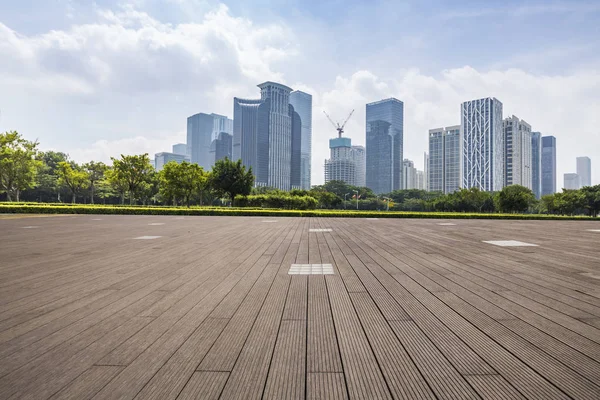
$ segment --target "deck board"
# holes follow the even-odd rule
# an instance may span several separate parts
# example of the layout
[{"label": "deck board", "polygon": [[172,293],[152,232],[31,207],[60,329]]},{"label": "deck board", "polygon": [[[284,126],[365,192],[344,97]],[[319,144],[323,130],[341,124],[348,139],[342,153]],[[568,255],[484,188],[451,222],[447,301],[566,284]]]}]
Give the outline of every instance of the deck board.
[{"label": "deck board", "polygon": [[[598,229],[599,221],[549,221],[453,220],[454,226],[439,226],[446,220],[288,218],[238,217],[105,216],[81,216],[29,218],[20,215],[0,221],[0,398],[39,399],[430,399],[600,399],[600,278],[599,236],[586,233],[586,229]],[[288,275],[291,264],[333,264],[334,275]],[[500,248],[483,240],[519,240],[540,245],[526,248]],[[132,240],[145,235],[162,236],[154,240]],[[20,229],[33,224],[37,229]],[[314,228],[332,231],[310,232]]]}]

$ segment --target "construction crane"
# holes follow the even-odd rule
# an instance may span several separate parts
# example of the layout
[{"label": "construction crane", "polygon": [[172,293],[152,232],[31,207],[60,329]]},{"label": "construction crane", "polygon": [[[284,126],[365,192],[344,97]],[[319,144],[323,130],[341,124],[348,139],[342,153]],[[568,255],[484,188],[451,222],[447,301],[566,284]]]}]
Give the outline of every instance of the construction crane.
[{"label": "construction crane", "polygon": [[335,123],[328,114],[324,111],[323,111],[326,116],[331,123],[338,132],[338,137],[340,137],[341,138],[344,131],[344,128],[346,124],[354,112],[354,108],[348,116],[344,122],[340,125],[340,123]]}]

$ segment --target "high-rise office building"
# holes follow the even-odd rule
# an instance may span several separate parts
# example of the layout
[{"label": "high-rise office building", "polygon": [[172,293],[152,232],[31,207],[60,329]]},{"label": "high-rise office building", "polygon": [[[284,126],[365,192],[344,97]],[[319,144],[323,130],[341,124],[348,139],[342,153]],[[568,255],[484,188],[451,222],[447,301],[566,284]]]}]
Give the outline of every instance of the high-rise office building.
[{"label": "high-rise office building", "polygon": [[184,155],[188,155],[187,152],[187,145],[183,143],[178,143],[180,144],[174,144],[172,147],[172,153],[177,154]]},{"label": "high-rise office building", "polygon": [[429,153],[427,171],[428,169],[428,190],[446,193],[452,193],[461,187],[461,147],[460,126],[452,126],[448,127],[429,130]]},{"label": "high-rise office building", "polygon": [[539,199],[541,196],[541,165],[542,143],[542,137],[540,132],[531,132],[531,156],[532,185],[532,189],[536,198]]},{"label": "high-rise office building", "polygon": [[506,186],[516,184],[532,189],[532,149],[531,126],[523,120],[521,120],[513,115],[503,120],[505,151],[505,166],[504,181]]},{"label": "high-rise office building", "polygon": [[185,155],[178,154],[166,152],[155,153],[154,166],[157,171],[161,171],[166,163],[173,161],[181,164],[184,160],[189,162],[189,158]]},{"label": "high-rise office building", "polygon": [[424,154],[424,161],[423,186],[423,190],[428,191],[429,191],[429,163],[429,155],[426,151]]},{"label": "high-rise office building", "polygon": [[232,160],[232,146],[233,136],[230,134],[225,132],[221,132],[216,139],[212,141],[211,146],[211,155],[213,166],[216,161],[226,158]]},{"label": "high-rise office building", "polygon": [[344,137],[340,137],[329,140],[330,155],[330,159],[325,160],[325,183],[332,181],[342,181],[349,185],[357,186],[356,181],[357,174],[356,171],[357,167],[354,156],[350,138]]},{"label": "high-rise office building", "polygon": [[581,188],[581,181],[580,176],[576,173],[565,173],[564,176],[564,182],[563,189],[572,190],[576,190]]},{"label": "high-rise office building", "polygon": [[300,188],[301,166],[301,118],[290,103],[290,94],[292,89],[282,84],[271,82],[266,82],[257,86],[261,89],[261,99],[246,99],[234,98],[233,147],[233,159],[241,159],[245,167],[251,167],[254,174],[256,186],[268,186],[283,190],[289,190],[293,187]]},{"label": "high-rise office building", "polygon": [[543,196],[556,193],[556,183],[557,179],[556,172],[556,138],[553,136],[542,136],[542,147],[541,164],[542,162],[541,173],[542,188],[541,195]]},{"label": "high-rise office building", "polygon": [[214,155],[211,155],[211,145],[221,132],[232,133],[232,120],[224,116],[216,114],[211,114],[199,113],[188,118],[187,123],[187,148],[186,152],[189,156],[192,163],[196,163],[201,166],[206,170],[211,170],[214,160]]},{"label": "high-rise office building", "polygon": [[366,151],[364,146],[354,145],[353,144],[352,149],[353,158],[356,166],[355,186],[362,187],[366,187]]},{"label": "high-rise office building", "polygon": [[591,159],[588,157],[577,157],[576,161],[577,163],[577,173],[580,178],[580,183],[581,187],[591,186]]},{"label": "high-rise office building", "polygon": [[412,189],[417,189],[417,171],[414,166],[414,162],[408,159],[404,159],[403,164],[403,188],[401,188],[405,190]]},{"label": "high-rise office building", "polygon": [[462,149],[462,187],[467,188],[475,187],[485,191],[494,191],[501,190],[504,185],[504,169],[505,159],[504,155],[503,112],[503,104],[495,98],[485,98],[461,103]]},{"label": "high-rise office building", "polygon": [[373,190],[376,194],[388,193],[402,188],[403,136],[403,102],[394,98],[366,104],[366,186]]},{"label": "high-rise office building", "polygon": [[424,171],[417,170],[416,173],[416,189],[421,190],[427,190],[425,182],[425,176]]},{"label": "high-rise office building", "polygon": [[312,143],[312,97],[310,94],[300,91],[294,91],[290,93],[290,103],[299,115],[301,120],[301,142],[300,165],[300,185],[302,189],[307,190],[311,189],[311,165]]}]

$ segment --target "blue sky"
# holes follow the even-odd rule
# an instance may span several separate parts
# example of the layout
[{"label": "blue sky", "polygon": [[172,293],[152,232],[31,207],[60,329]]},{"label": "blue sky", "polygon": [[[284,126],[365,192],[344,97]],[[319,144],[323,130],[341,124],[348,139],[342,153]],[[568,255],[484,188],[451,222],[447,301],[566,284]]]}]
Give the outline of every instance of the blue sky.
[{"label": "blue sky", "polygon": [[328,156],[327,141],[334,134],[321,112],[323,108],[340,120],[353,108],[357,110],[346,131],[356,144],[364,144],[364,103],[392,96],[405,102],[405,155],[422,168],[428,129],[458,124],[460,101],[494,95],[504,103],[504,115],[515,114],[545,134],[556,135],[559,147],[559,187],[564,173],[575,169],[575,156],[586,155],[592,157],[594,181],[600,184],[600,134],[597,129],[600,111],[600,2],[596,1],[325,1],[266,0],[217,2],[200,0],[18,0],[0,0],[0,85],[0,130],[17,129],[29,138],[39,138],[43,148],[65,149],[77,161],[92,158],[105,160],[122,152],[158,152],[168,150],[171,143],[184,140],[185,118],[195,112],[216,112],[232,116],[232,96],[257,96],[256,84],[271,78],[313,94],[315,106],[313,120],[313,184],[322,182],[323,160]]}]

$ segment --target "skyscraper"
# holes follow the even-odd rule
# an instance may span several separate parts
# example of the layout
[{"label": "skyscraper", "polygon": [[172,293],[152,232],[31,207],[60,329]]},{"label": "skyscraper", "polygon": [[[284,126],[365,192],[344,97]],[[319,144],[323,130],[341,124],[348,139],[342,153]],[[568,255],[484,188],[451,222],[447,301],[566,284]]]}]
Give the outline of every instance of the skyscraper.
[{"label": "skyscraper", "polygon": [[293,91],[290,95],[290,103],[299,115],[301,120],[301,135],[300,174],[300,185],[302,189],[309,190],[311,187],[311,165],[312,143],[312,97],[310,94],[300,91]]},{"label": "skyscraper", "polygon": [[212,143],[218,136],[221,132],[232,133],[232,120],[224,116],[216,114],[211,114],[199,113],[188,118],[187,123],[187,150],[186,152],[189,156],[192,163],[196,163],[201,166],[206,170],[210,170],[214,162],[214,155],[211,155],[211,147]]},{"label": "skyscraper", "polygon": [[155,153],[154,167],[157,171],[161,171],[166,163],[173,161],[178,163],[182,163],[184,161],[189,161],[186,155],[177,154],[173,153],[165,152]]},{"label": "skyscraper", "polygon": [[370,188],[377,194],[388,193],[402,188],[403,134],[403,102],[394,98],[366,104],[366,186]]},{"label": "skyscraper", "polygon": [[410,189],[417,189],[417,184],[416,182],[417,178],[417,171],[414,166],[414,162],[408,159],[404,159],[403,164],[403,188],[401,188],[405,190]]},{"label": "skyscraper", "polygon": [[504,181],[506,186],[516,184],[532,189],[532,170],[531,166],[532,158],[532,149],[531,126],[523,120],[521,120],[513,115],[503,120],[505,151],[505,166]]},{"label": "skyscraper", "polygon": [[459,189],[461,185],[461,158],[460,153],[461,149],[460,126],[453,126],[449,127],[429,130],[429,154],[427,170],[428,170],[428,186],[430,191],[437,191],[445,193],[451,193]]},{"label": "skyscraper", "polygon": [[357,186],[356,183],[356,165],[350,138],[344,137],[339,137],[329,140],[330,155],[330,159],[325,160],[325,183],[332,181],[342,181],[349,185]]},{"label": "skyscraper", "polygon": [[576,173],[565,173],[564,176],[564,182],[563,189],[572,190],[576,190],[581,188],[581,181],[580,176]]},{"label": "skyscraper", "polygon": [[423,190],[428,191],[429,191],[429,155],[426,151],[424,154],[424,161],[423,186]]},{"label": "skyscraper", "polygon": [[183,155],[187,155],[187,145],[183,143],[179,143],[172,146],[172,153],[177,154]]},{"label": "skyscraper", "polygon": [[580,178],[580,183],[581,187],[591,186],[591,159],[588,157],[577,157],[576,162],[577,160],[577,173]]},{"label": "skyscraper", "polygon": [[541,153],[542,147],[541,132],[532,132],[531,141],[532,156],[531,160],[532,174],[532,189],[536,198],[539,199],[541,196]]},{"label": "skyscraper", "polygon": [[355,186],[362,187],[366,186],[366,151],[364,146],[354,145],[353,144],[352,149],[353,159],[356,165],[356,169]]},{"label": "skyscraper", "polygon": [[541,173],[542,189],[541,194],[542,196],[556,193],[556,138],[553,136],[543,136],[542,139]]},{"label": "skyscraper", "polygon": [[216,161],[226,158],[232,160],[232,140],[233,136],[230,134],[225,132],[221,132],[217,138],[211,142],[211,156],[213,160],[213,166]]},{"label": "skyscraper", "polygon": [[485,191],[492,191],[501,190],[504,185],[504,151],[503,117],[502,119],[503,106],[501,102],[494,98],[486,98],[461,103],[462,147],[462,187],[467,188],[475,187]]},{"label": "skyscraper", "polygon": [[292,89],[282,84],[271,82],[266,82],[257,86],[261,89],[261,99],[246,99],[234,98],[233,147],[233,159],[241,159],[245,167],[251,167],[254,174],[256,186],[268,186],[284,190],[300,186],[301,145],[301,118],[289,101],[290,94]]}]

